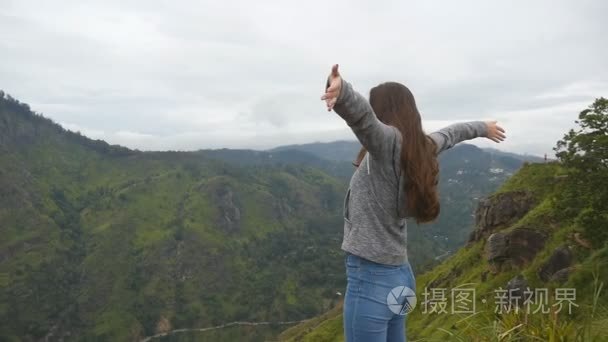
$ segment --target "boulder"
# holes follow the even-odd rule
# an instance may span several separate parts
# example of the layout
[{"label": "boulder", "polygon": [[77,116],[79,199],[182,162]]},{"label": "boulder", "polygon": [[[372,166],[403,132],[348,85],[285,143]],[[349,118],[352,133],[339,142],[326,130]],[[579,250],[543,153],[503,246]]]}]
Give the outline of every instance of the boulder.
[{"label": "boulder", "polygon": [[570,267],[562,269],[556,272],[550,277],[550,281],[554,281],[560,284],[565,283],[568,279],[572,268]]},{"label": "boulder", "polygon": [[525,291],[529,291],[528,288],[529,287],[528,282],[523,275],[519,274],[510,280],[509,280],[505,288],[508,290],[508,297],[512,304],[519,307],[523,305],[525,299],[530,297],[531,293],[526,294]]},{"label": "boulder", "polygon": [[507,250],[508,258],[516,265],[520,267],[531,262],[539,251],[543,248],[548,235],[541,231],[529,228],[517,228],[507,233],[507,239],[508,243]]},{"label": "boulder", "polygon": [[476,210],[475,217],[476,221],[475,225],[476,227],[469,237],[469,242],[478,241],[497,229],[506,227],[520,219],[533,208],[536,202],[531,193],[526,191],[511,191],[513,192],[500,193],[480,201]]},{"label": "boulder", "polygon": [[489,236],[487,240],[486,251],[486,259],[491,262],[504,260],[507,256],[507,245],[508,241],[507,238],[507,234],[502,233],[498,232],[493,234]]},{"label": "boulder", "polygon": [[[573,260],[573,255],[571,249],[567,245],[563,245],[555,249],[553,253],[547,261],[541,265],[537,272],[540,279],[546,282],[550,280],[556,273],[570,267]],[[567,278],[568,271],[564,271],[563,273],[557,276],[556,280]]]},{"label": "boulder", "polygon": [[485,255],[490,267],[490,271],[495,274],[500,272],[504,263],[508,262],[513,265],[521,267],[531,262],[539,251],[543,248],[547,237],[546,233],[529,228],[517,228],[507,232],[500,232],[494,233],[488,237],[485,249]]}]

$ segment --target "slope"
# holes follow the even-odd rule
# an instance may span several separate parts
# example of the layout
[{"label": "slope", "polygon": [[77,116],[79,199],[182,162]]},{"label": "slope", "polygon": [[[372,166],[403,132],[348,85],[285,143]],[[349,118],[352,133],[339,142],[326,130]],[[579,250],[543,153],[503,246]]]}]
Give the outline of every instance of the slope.
[{"label": "slope", "polygon": [[[175,328],[209,326],[235,320],[293,320],[310,317],[332,306],[336,289],[342,287],[342,276],[330,274],[341,265],[335,247],[341,234],[341,211],[345,184],[317,169],[294,164],[250,167],[228,164],[197,153],[157,152],[144,153],[106,144],[66,131],[49,120],[31,112],[27,105],[5,96],[0,99],[0,279],[0,329],[2,338],[11,340],[71,337],[88,340],[134,340]],[[250,334],[250,340],[256,340],[269,333],[261,329]]]},{"label": "slope", "polygon": [[[418,306],[407,319],[408,339],[465,341],[532,340],[536,339],[556,341],[561,338],[585,341],[603,341],[608,321],[608,297],[601,290],[608,281],[608,270],[604,267],[608,260],[608,245],[592,248],[591,243],[583,238],[584,227],[575,219],[565,220],[559,211],[560,193],[568,179],[566,170],[557,163],[526,165],[497,192],[482,202],[477,210],[476,228],[468,244],[431,271],[416,276]],[[291,341],[339,341],[343,340],[341,312],[334,310],[334,316],[313,326],[299,325],[284,332],[280,339]],[[533,303],[532,313],[526,314],[528,308],[522,305],[516,314],[516,297],[520,296],[519,303],[523,304],[524,291],[528,287],[534,291],[547,289],[548,313],[538,312],[540,294]],[[467,313],[456,313],[462,306],[453,307],[454,289],[474,289],[475,309],[471,311],[472,302],[466,307]],[[557,312],[556,289],[575,289],[574,305],[570,315],[564,302],[562,312]],[[511,303],[510,310],[500,305],[500,291],[507,289],[513,291],[508,297]],[[445,313],[441,309],[440,302],[445,303]]]}]

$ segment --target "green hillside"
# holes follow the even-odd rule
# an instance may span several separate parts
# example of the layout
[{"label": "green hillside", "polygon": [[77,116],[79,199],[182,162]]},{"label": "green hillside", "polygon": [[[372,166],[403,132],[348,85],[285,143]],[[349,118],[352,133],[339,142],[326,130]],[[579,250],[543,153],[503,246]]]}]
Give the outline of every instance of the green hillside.
[{"label": "green hillside", "polygon": [[[257,322],[295,321],[310,318],[334,307],[345,284],[341,249],[343,198],[352,164],[327,160],[303,151],[206,150],[194,152],[141,152],[92,140],[64,129],[8,95],[0,93],[0,286],[0,340],[61,340],[133,341],[175,329],[210,327],[236,321]],[[441,160],[442,217],[436,227],[411,226],[410,255],[418,270],[440,262],[436,257],[450,255],[450,251],[463,244],[470,232],[471,212],[479,197],[493,191],[521,165],[516,159],[497,157],[466,144],[450,151]],[[164,340],[255,341],[274,337],[284,327],[273,325],[236,327],[202,333],[183,333]]]},{"label": "green hillside", "polygon": [[4,96],[0,100],[0,295],[0,339],[22,340],[67,336],[88,340],[128,341],[173,328],[209,326],[235,320],[275,321],[307,318],[331,307],[336,290],[343,286],[343,275],[331,273],[342,266],[338,246],[341,233],[341,217],[344,183],[314,168],[289,164],[254,167],[238,167],[194,153],[143,153],[109,145],[64,130],[43,117],[33,114],[26,105]]},{"label": "green hillside", "polygon": [[[406,320],[408,340],[427,341],[439,340],[462,341],[605,341],[608,327],[608,297],[604,288],[608,285],[608,212],[606,205],[608,196],[608,100],[599,99],[579,116],[580,129],[571,131],[558,144],[556,150],[561,161],[545,164],[527,164],[494,194],[481,202],[477,208],[475,228],[467,245],[432,270],[416,276],[417,307]],[[281,336],[282,341],[343,341],[341,310],[334,310],[321,320],[307,322],[285,331]],[[452,289],[471,289],[475,291],[475,311],[470,302],[465,308],[452,306]],[[557,310],[561,289],[575,289],[571,314],[565,301],[561,311]],[[501,306],[500,291],[507,289],[513,291],[509,297],[512,303],[509,310]],[[438,303],[442,287],[447,301],[445,314]],[[531,301],[530,306],[515,310],[517,300],[522,306],[525,297]],[[548,305],[544,308],[540,303],[544,288],[547,292]],[[531,298],[521,291],[529,288],[540,293]]]},{"label": "green hillside", "polygon": [[[492,231],[509,232],[531,230],[543,237],[542,248],[527,248],[533,243],[524,239],[516,254],[502,260],[499,272],[488,259],[487,236],[472,242],[431,271],[416,276],[418,307],[407,319],[408,337],[414,340],[454,339],[463,341],[476,340],[498,340],[497,336],[521,323],[523,315],[505,315],[497,318],[494,314],[495,304],[495,289],[506,288],[508,281],[520,274],[524,276],[531,288],[548,288],[550,293],[556,288],[576,288],[577,294],[573,315],[558,315],[555,319],[550,315],[530,315],[528,325],[521,334],[517,328],[509,337],[536,333],[545,341],[555,327],[555,334],[566,334],[572,336],[585,326],[584,321],[592,318],[591,335],[600,336],[602,329],[608,328],[608,297],[602,290],[594,306],[594,292],[600,290],[601,283],[608,284],[608,271],[605,266],[608,261],[608,246],[591,250],[581,244],[582,238],[576,239],[584,230],[577,223],[560,221],[552,201],[559,195],[564,170],[558,164],[531,164],[526,166],[502,187],[500,191],[489,200],[505,201],[510,196],[519,196],[520,191],[530,192],[535,199],[535,204],[525,215],[514,222],[506,222]],[[476,289],[477,314],[452,314],[448,305],[448,313],[432,313],[429,305],[426,313],[422,313],[424,287],[430,293],[432,288],[445,288],[449,290],[459,286]],[[315,329],[303,324],[283,333],[284,340],[297,341],[342,341],[342,320],[341,311],[335,311],[335,316],[323,321]],[[572,264],[568,265],[571,275],[566,282],[561,283],[554,280],[546,282],[540,279],[539,270],[560,246],[567,246],[573,252]],[[530,240],[536,239],[538,235],[530,234]],[[595,306],[595,317],[589,316]],[[497,325],[492,325],[496,319]]]}]

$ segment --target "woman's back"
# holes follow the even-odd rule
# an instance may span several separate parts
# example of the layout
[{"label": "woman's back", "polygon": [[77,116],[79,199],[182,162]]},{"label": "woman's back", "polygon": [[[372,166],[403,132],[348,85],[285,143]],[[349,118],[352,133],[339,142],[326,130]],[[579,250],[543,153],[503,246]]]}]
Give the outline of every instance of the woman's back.
[{"label": "woman's back", "polygon": [[[368,151],[352,177],[344,201],[344,234],[342,246],[343,250],[381,264],[399,265],[407,262],[407,224],[405,219],[406,197],[404,193],[404,184],[407,180],[402,167],[401,157],[402,135],[398,129],[380,122],[366,99],[354,90],[348,82],[343,81],[342,89],[334,109],[346,121],[362,144]],[[452,125],[429,135],[437,147],[435,153],[437,154],[452,147],[460,141],[486,135],[487,131],[486,123],[482,121],[474,121]]]},{"label": "woman's back", "polygon": [[[410,212],[420,222],[432,221],[439,213],[437,190],[438,165],[436,157],[441,152],[464,140],[485,136],[497,142],[504,139],[504,131],[493,122],[476,121],[451,125],[427,136],[422,129],[421,120],[412,94],[405,86],[392,82],[375,87],[370,94],[370,103],[341,78],[335,65],[328,81],[326,92],[321,98],[327,102],[328,110],[334,109],[347,123],[367,152],[352,177],[344,201],[344,238],[341,248],[347,252],[345,260],[347,283],[344,304],[344,329],[346,341],[380,341],[405,342],[405,317],[415,306],[416,280],[407,255],[407,239],[406,212]],[[374,108],[382,117],[382,121],[377,117]]]}]

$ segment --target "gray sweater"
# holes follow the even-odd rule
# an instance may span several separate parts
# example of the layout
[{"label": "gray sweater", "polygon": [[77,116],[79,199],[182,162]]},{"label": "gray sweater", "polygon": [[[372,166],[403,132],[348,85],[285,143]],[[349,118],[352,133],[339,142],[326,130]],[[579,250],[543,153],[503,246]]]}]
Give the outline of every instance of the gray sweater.
[{"label": "gray sweater", "polygon": [[[350,184],[344,199],[344,234],[342,246],[343,250],[372,261],[383,264],[400,265],[408,261],[407,252],[407,226],[405,218],[405,197],[403,188],[405,177],[401,169],[400,155],[402,138],[399,130],[392,126],[386,125],[378,120],[369,103],[364,97],[354,90],[350,84],[343,80],[340,94],[334,107],[335,112],[341,116],[351,128],[360,142],[368,152],[351,178]],[[439,153],[452,147],[461,141],[487,136],[487,126],[482,120],[451,125],[429,135],[437,144]]]}]

